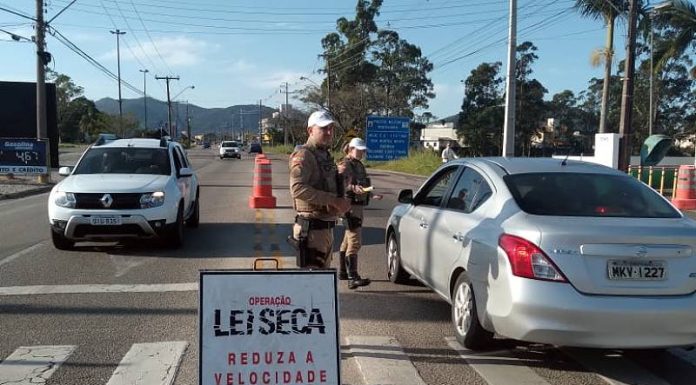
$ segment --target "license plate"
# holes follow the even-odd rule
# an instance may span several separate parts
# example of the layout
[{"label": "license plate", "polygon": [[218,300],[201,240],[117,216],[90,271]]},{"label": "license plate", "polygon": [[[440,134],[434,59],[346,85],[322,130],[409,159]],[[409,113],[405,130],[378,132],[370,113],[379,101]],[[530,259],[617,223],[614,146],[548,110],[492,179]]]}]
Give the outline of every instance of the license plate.
[{"label": "license plate", "polygon": [[662,261],[639,261],[617,260],[609,260],[607,266],[609,279],[614,280],[665,280],[667,275],[666,264]]},{"label": "license plate", "polygon": [[90,221],[91,225],[101,226],[108,225],[120,225],[122,224],[120,216],[91,216]]}]

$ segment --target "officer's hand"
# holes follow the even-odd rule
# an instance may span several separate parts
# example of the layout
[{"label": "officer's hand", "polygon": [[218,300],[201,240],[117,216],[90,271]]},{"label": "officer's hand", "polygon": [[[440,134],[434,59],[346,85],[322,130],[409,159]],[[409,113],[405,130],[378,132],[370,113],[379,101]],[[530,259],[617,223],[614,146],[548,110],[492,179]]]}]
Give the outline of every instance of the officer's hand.
[{"label": "officer's hand", "polygon": [[377,194],[373,194],[372,198],[375,200],[381,200],[383,199],[383,195]]},{"label": "officer's hand", "polygon": [[337,210],[338,214],[342,214],[350,210],[351,209],[351,205],[349,200],[342,198],[337,198],[339,197],[335,198],[331,205],[332,206]]},{"label": "officer's hand", "polygon": [[353,185],[353,192],[356,194],[361,195],[366,193],[363,188],[362,186],[355,184],[357,185]]}]

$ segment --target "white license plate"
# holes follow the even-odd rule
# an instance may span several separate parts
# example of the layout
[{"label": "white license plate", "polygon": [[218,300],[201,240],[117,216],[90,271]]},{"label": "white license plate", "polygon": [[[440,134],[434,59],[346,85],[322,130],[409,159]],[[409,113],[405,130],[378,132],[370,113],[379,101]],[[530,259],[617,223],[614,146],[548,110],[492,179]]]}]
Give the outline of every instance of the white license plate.
[{"label": "white license plate", "polygon": [[618,260],[609,260],[607,266],[609,279],[614,280],[664,280],[667,276],[667,271],[666,264],[662,261],[640,261]]},{"label": "white license plate", "polygon": [[91,225],[101,226],[108,225],[120,225],[122,224],[121,217],[119,216],[91,216],[90,221]]}]

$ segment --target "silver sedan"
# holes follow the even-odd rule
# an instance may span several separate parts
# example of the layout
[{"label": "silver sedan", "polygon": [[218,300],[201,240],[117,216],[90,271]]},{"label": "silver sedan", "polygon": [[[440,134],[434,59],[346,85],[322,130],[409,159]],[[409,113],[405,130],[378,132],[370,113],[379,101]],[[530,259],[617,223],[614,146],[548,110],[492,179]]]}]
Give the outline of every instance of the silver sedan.
[{"label": "silver sedan", "polygon": [[511,339],[565,346],[609,348],[655,348],[696,344],[696,222],[683,216],[669,201],[638,180],[611,168],[587,163],[546,158],[476,158],[456,160],[441,166],[415,194],[410,190],[403,190],[387,224],[386,237],[388,277],[394,283],[405,282],[411,274],[450,303],[456,338],[468,349],[485,349],[491,345],[494,334]]}]

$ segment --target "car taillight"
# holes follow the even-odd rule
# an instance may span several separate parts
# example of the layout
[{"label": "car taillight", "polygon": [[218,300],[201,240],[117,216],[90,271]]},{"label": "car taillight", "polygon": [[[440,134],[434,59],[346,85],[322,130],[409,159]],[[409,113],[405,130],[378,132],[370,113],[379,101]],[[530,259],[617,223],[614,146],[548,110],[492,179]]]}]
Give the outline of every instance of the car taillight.
[{"label": "car taillight", "polygon": [[510,262],[513,275],[525,278],[563,282],[568,282],[560,271],[546,255],[534,244],[522,238],[507,234],[502,234],[499,239],[499,245],[506,253]]}]

